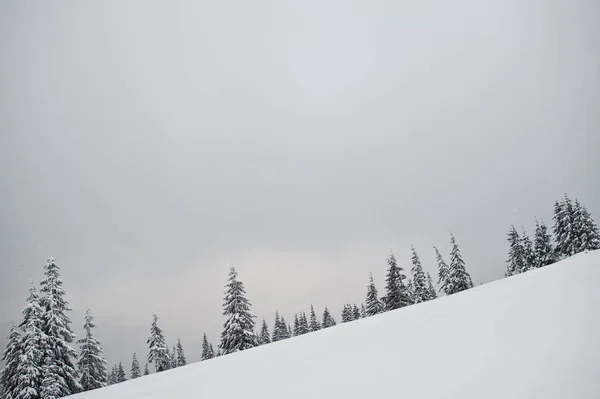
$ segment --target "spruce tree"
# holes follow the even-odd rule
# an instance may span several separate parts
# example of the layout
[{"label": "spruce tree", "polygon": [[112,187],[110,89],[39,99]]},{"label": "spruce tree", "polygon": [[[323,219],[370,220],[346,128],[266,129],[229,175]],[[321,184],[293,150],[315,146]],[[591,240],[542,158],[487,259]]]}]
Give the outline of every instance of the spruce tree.
[{"label": "spruce tree", "polygon": [[413,280],[409,278],[406,287],[407,292],[410,299],[410,304],[416,303],[415,302],[415,297],[414,286],[412,281]]},{"label": "spruce tree", "polygon": [[270,336],[269,333],[268,326],[264,318],[263,319],[260,336],[259,337],[259,341],[261,345],[268,344],[271,342]]},{"label": "spruce tree", "polygon": [[308,333],[310,330],[305,312],[301,312],[299,319],[299,331],[298,335],[302,335]]},{"label": "spruce tree", "polygon": [[450,285],[449,278],[449,268],[439,251],[434,245],[433,247],[436,253],[436,259],[438,266],[438,284],[441,285],[439,291],[443,292],[448,296],[452,289]]},{"label": "spruce tree", "polygon": [[316,317],[316,315],[312,304],[311,303],[310,320],[309,331],[312,332],[320,330],[321,328],[320,324]]},{"label": "spruce tree", "polygon": [[433,285],[431,274],[427,273],[428,289],[429,300],[436,299],[437,297],[437,293]]},{"label": "spruce tree", "polygon": [[146,363],[145,366],[144,370],[144,374],[145,376],[150,374],[149,372],[148,363]]},{"label": "spruce tree", "polygon": [[586,208],[587,207],[581,205],[577,199],[575,205],[575,216],[574,220],[575,230],[577,234],[576,247],[576,253],[580,252],[600,249],[600,232],[597,225]]},{"label": "spruce tree", "polygon": [[209,350],[210,358],[213,358],[217,356],[221,356],[221,354],[220,350],[215,353],[212,343],[210,343],[209,346]]},{"label": "spruce tree", "polygon": [[326,328],[331,327],[336,325],[336,323],[334,319],[329,312],[327,307],[325,307],[323,315],[322,328]]},{"label": "spruce tree", "polygon": [[76,342],[80,345],[80,353],[79,360],[77,364],[77,368],[80,376],[80,381],[83,391],[87,391],[103,387],[107,385],[107,364],[106,360],[103,356],[102,348],[100,343],[92,333],[92,329],[96,327],[93,322],[93,318],[89,309],[87,309],[86,313],[84,326],[85,336]]},{"label": "spruce tree", "polygon": [[172,350],[170,354],[169,361],[170,369],[174,369],[178,367],[177,350],[176,345],[173,345]]},{"label": "spruce tree", "polygon": [[508,237],[507,239],[509,243],[509,248],[507,264],[507,269],[505,275],[507,277],[521,273],[525,271],[526,257],[526,252],[523,246],[523,241],[514,226],[512,226],[507,235]]},{"label": "spruce tree", "polygon": [[551,241],[551,236],[547,232],[547,227],[543,222],[539,223],[536,219],[536,228],[534,238],[534,249],[536,262],[535,265],[536,268],[542,267],[556,262],[556,255],[552,246]]},{"label": "spruce tree", "polygon": [[209,343],[207,339],[206,333],[204,333],[203,337],[202,348],[201,359],[202,361],[207,360],[208,360],[214,357],[214,354],[211,354],[211,349]]},{"label": "spruce tree", "polygon": [[124,382],[127,380],[126,376],[122,362],[119,362],[117,372],[117,382],[119,383]]},{"label": "spruce tree", "polygon": [[283,317],[281,317],[281,321],[280,326],[281,330],[280,332],[283,339],[286,339],[291,337],[291,329],[288,325]]},{"label": "spruce tree", "polygon": [[352,309],[353,319],[356,320],[360,319],[361,317],[360,311],[356,304],[353,304]]},{"label": "spruce tree", "polygon": [[153,316],[153,321],[151,325],[150,334],[147,339],[147,343],[149,346],[148,363],[154,363],[155,365],[156,372],[161,372],[169,369],[170,365],[170,358],[169,353],[162,330],[158,325],[158,317],[155,313]]},{"label": "spruce tree", "polygon": [[294,317],[293,334],[293,336],[299,336],[300,324],[297,312]]},{"label": "spruce tree", "polygon": [[41,291],[43,295],[40,300],[43,315],[45,340],[42,372],[43,370],[42,392],[41,397],[46,398],[58,398],[80,392],[81,388],[73,361],[77,357],[77,353],[70,345],[76,337],[71,328],[71,321],[66,313],[71,310],[65,297],[65,292],[60,274],[60,269],[53,258],[49,258],[44,268],[44,278],[41,282]]},{"label": "spruce tree", "polygon": [[343,307],[343,309],[341,317],[341,322],[344,323],[348,322],[353,320],[352,308],[351,307],[349,304],[345,304]]},{"label": "spruce tree", "polygon": [[116,365],[113,365],[108,375],[108,385],[113,385],[117,383],[117,380],[118,370]]},{"label": "spruce tree", "polygon": [[139,362],[137,358],[136,353],[133,353],[131,368],[130,372],[131,378],[131,379],[135,379],[141,377],[141,370]]},{"label": "spruce tree", "polygon": [[177,354],[177,366],[179,367],[187,365],[187,360],[185,356],[184,352],[180,339],[178,339],[176,348]]},{"label": "spruce tree", "polygon": [[377,314],[385,312],[385,305],[381,301],[378,296],[378,291],[375,285],[374,280],[371,273],[369,276],[369,283],[367,287],[366,303],[365,312],[365,316],[373,316]]},{"label": "spruce tree", "polygon": [[280,317],[278,311],[276,311],[275,319],[274,324],[271,342],[276,342],[285,339],[285,333],[282,332],[283,329]]},{"label": "spruce tree", "polygon": [[472,280],[468,272],[467,272],[465,263],[461,255],[460,251],[453,234],[451,234],[451,241],[452,247],[450,264],[449,269],[449,280],[452,287],[452,294],[463,291],[467,289],[473,288]]},{"label": "spruce tree", "polygon": [[393,253],[388,257],[388,270],[386,278],[386,294],[384,297],[384,303],[387,310],[395,310],[411,304],[411,299],[407,288],[404,283],[406,277],[403,273],[403,268],[399,266]]},{"label": "spruce tree", "polygon": [[414,303],[419,303],[424,302],[429,300],[430,298],[426,277],[422,267],[422,265],[414,246],[411,247],[412,254],[412,258],[411,258],[413,266],[412,269],[413,295]]},{"label": "spruce tree", "polygon": [[16,399],[18,394],[18,377],[17,370],[22,353],[21,342],[22,338],[19,329],[13,325],[10,329],[6,346],[1,359],[5,365],[0,374],[0,397],[7,399]]},{"label": "spruce tree", "polygon": [[361,303],[360,316],[360,318],[362,318],[366,317],[366,310],[364,304]]},{"label": "spruce tree", "polygon": [[536,257],[533,246],[533,244],[526,232],[524,228],[522,228],[522,245],[524,252],[525,258],[524,267],[523,271],[528,271],[534,268],[537,262]]},{"label": "spruce tree", "polygon": [[253,319],[256,317],[250,310],[251,305],[249,301],[246,297],[246,293],[242,282],[238,278],[235,268],[231,266],[230,270],[226,295],[224,299],[224,310],[223,315],[228,317],[223,329],[221,336],[221,343],[220,347],[224,355],[252,348],[258,345],[257,338],[253,331],[255,323]]},{"label": "spruce tree", "polygon": [[553,219],[554,221],[553,230],[556,242],[555,251],[558,258],[564,258],[575,254],[577,250],[577,241],[575,229],[575,213],[571,199],[565,194],[564,199],[560,202],[555,202]]}]

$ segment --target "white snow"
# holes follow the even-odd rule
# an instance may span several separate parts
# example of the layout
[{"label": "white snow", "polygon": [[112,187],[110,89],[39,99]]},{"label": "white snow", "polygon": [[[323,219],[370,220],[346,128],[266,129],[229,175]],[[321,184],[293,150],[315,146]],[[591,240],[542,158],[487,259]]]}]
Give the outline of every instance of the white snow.
[{"label": "white snow", "polygon": [[82,399],[166,398],[171,399],[270,398],[334,398],[357,399],[393,397],[414,399],[418,398],[503,399],[600,398],[600,289],[600,251],[580,254],[554,265],[477,287],[465,292],[446,297],[234,354],[152,375],[76,396]]}]

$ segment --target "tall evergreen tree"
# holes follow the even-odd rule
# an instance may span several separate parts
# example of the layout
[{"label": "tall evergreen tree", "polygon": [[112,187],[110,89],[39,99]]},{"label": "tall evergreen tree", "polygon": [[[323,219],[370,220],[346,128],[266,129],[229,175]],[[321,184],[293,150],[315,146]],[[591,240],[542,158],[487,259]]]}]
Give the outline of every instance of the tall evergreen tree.
[{"label": "tall evergreen tree", "polygon": [[411,247],[412,254],[412,258],[411,258],[413,266],[411,272],[412,270],[413,291],[413,295],[414,303],[419,303],[427,301],[430,299],[430,294],[428,289],[426,277],[422,267],[422,265],[414,246]]},{"label": "tall evergreen tree", "polygon": [[264,318],[263,319],[260,336],[259,337],[259,341],[261,345],[268,344],[271,342],[268,326]]},{"label": "tall evergreen tree", "polygon": [[576,251],[577,253],[585,251],[600,249],[600,232],[595,222],[592,218],[586,207],[581,205],[577,199],[574,206],[574,229],[577,235],[576,244]]},{"label": "tall evergreen tree", "polygon": [[17,370],[22,353],[21,342],[21,336],[20,331],[14,324],[10,329],[6,346],[1,359],[6,364],[0,373],[0,397],[7,399],[16,399],[18,394],[18,377]]},{"label": "tall evergreen tree", "polygon": [[78,375],[72,360],[77,357],[77,353],[70,345],[76,337],[71,328],[71,321],[66,313],[71,310],[65,297],[65,292],[60,274],[60,269],[53,258],[49,258],[44,268],[44,278],[41,282],[41,292],[43,296],[40,300],[40,304],[43,311],[44,326],[43,331],[46,336],[43,358],[43,365],[42,398],[58,398],[76,393],[81,391],[81,387],[78,381]]},{"label": "tall evergreen tree", "polygon": [[255,316],[250,310],[251,304],[247,298],[243,283],[239,280],[235,268],[231,266],[230,270],[228,282],[226,286],[227,290],[224,300],[224,310],[223,314],[228,317],[223,329],[221,336],[221,349],[224,355],[251,348],[258,345],[257,338],[253,331],[255,323],[254,320]]},{"label": "tall evergreen tree", "polygon": [[145,376],[150,374],[149,372],[148,363],[146,363],[145,366],[144,370],[144,374]]},{"label": "tall evergreen tree", "polygon": [[507,277],[521,273],[525,271],[526,257],[526,252],[523,246],[523,241],[521,237],[518,233],[514,226],[512,226],[507,235],[508,237],[507,239],[509,243],[509,250],[507,264],[507,269],[505,275]]},{"label": "tall evergreen tree", "polygon": [[436,259],[438,266],[438,284],[441,284],[439,291],[444,292],[447,296],[451,291],[451,287],[449,281],[449,267],[444,260],[437,247],[433,246],[436,253]]},{"label": "tall evergreen tree", "polygon": [[276,311],[275,319],[274,324],[271,341],[276,342],[285,339],[285,332],[283,332],[283,328],[280,317],[278,311]]},{"label": "tall evergreen tree", "polygon": [[158,317],[155,313],[153,316],[153,321],[151,325],[150,334],[147,339],[147,344],[149,345],[148,362],[155,364],[156,372],[161,372],[169,369],[170,365],[170,358],[168,349],[162,330],[158,325]]},{"label": "tall evergreen tree", "polygon": [[369,283],[367,287],[366,303],[365,312],[365,316],[373,316],[377,314],[385,312],[385,306],[378,296],[378,291],[375,285],[374,280],[371,273],[369,276]]},{"label": "tall evergreen tree", "polygon": [[92,330],[95,326],[89,308],[86,312],[84,327],[85,336],[76,342],[80,345],[80,353],[79,360],[77,364],[77,368],[80,376],[80,381],[83,391],[87,391],[103,387],[107,385],[107,364],[106,360],[103,356],[102,348],[100,343],[92,333]]},{"label": "tall evergreen tree", "polygon": [[299,330],[298,335],[302,335],[308,333],[310,330],[305,312],[301,312],[299,319]]},{"label": "tall evergreen tree", "polygon": [[179,340],[178,338],[176,347],[177,359],[177,367],[179,367],[187,365],[187,360],[185,356],[184,352],[180,339]]},{"label": "tall evergreen tree", "polygon": [[564,199],[560,202],[556,201],[554,207],[554,214],[553,218],[554,222],[553,229],[556,243],[555,250],[557,257],[562,258],[570,256],[576,253],[577,249],[577,241],[575,229],[575,211],[571,199],[565,194]]},{"label": "tall evergreen tree", "polygon": [[467,272],[465,263],[461,255],[460,251],[453,234],[451,234],[451,241],[452,247],[450,264],[449,269],[449,279],[452,289],[451,295],[452,294],[463,291],[467,289],[473,288],[472,280],[468,272]]},{"label": "tall evergreen tree", "polygon": [[539,224],[536,219],[536,228],[534,238],[534,249],[536,262],[535,265],[536,268],[542,267],[554,263],[556,260],[556,255],[552,246],[551,241],[551,236],[547,232],[547,227],[543,222]]},{"label": "tall evergreen tree", "polygon": [[208,360],[214,357],[214,354],[211,354],[211,349],[209,343],[207,339],[206,333],[204,333],[203,337],[202,348],[201,359],[202,361],[207,360]]},{"label": "tall evergreen tree", "polygon": [[117,382],[119,383],[124,382],[127,380],[126,376],[122,362],[119,362],[117,370]]},{"label": "tall evergreen tree", "polygon": [[403,268],[398,265],[394,254],[390,254],[388,261],[388,270],[386,278],[386,294],[384,297],[384,303],[387,310],[394,310],[411,304],[411,299],[407,288],[404,283],[406,277],[403,273]]},{"label": "tall evergreen tree", "polygon": [[430,274],[428,273],[427,272],[428,290],[429,300],[436,299],[437,297],[437,293],[434,287],[432,282],[432,278]]},{"label": "tall evergreen tree", "polygon": [[141,377],[141,370],[139,362],[137,358],[136,353],[133,353],[131,369],[130,371],[131,379],[135,379]]},{"label": "tall evergreen tree", "polygon": [[322,328],[326,328],[331,327],[336,325],[336,324],[335,320],[329,312],[327,307],[325,307],[323,315]]},{"label": "tall evergreen tree", "polygon": [[309,328],[310,332],[312,332],[317,331],[321,329],[321,326],[319,322],[316,317],[315,311],[314,310],[313,305],[311,305],[310,318],[310,323]]}]

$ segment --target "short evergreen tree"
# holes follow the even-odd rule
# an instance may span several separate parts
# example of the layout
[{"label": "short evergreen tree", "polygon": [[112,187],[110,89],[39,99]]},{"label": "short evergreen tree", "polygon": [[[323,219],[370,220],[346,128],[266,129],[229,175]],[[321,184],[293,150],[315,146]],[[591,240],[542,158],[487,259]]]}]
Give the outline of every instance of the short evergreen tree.
[{"label": "short evergreen tree", "polygon": [[293,336],[299,336],[300,324],[299,318],[297,312],[294,316],[293,332]]},{"label": "short evergreen tree", "polygon": [[328,309],[329,308],[325,307],[323,315],[322,328],[326,328],[331,327],[336,325],[336,323],[334,319],[328,310]]},{"label": "short evergreen tree", "polygon": [[80,345],[80,351],[79,360],[77,364],[77,368],[80,376],[80,381],[83,391],[87,391],[103,387],[107,385],[107,364],[106,360],[103,356],[102,348],[100,343],[92,333],[92,329],[96,327],[93,322],[93,318],[89,309],[87,309],[86,313],[84,326],[85,336],[76,342]]},{"label": "short evergreen tree", "polygon": [[18,377],[17,370],[22,353],[21,342],[22,338],[19,329],[13,325],[10,329],[6,346],[1,359],[4,363],[4,367],[0,373],[0,397],[8,399],[16,399],[18,394]]},{"label": "short evergreen tree", "polygon": [[288,325],[283,317],[281,317],[280,329],[281,337],[282,335],[283,339],[286,339],[291,337],[291,329]]},{"label": "short evergreen tree", "polygon": [[535,265],[536,268],[542,267],[556,262],[556,255],[552,246],[551,241],[551,236],[547,232],[547,227],[543,222],[539,223],[536,219],[536,228],[534,238],[534,249],[536,262]]},{"label": "short evergreen tree", "polygon": [[117,365],[113,365],[113,366],[108,374],[108,385],[113,385],[117,383],[118,375],[118,370]]},{"label": "short evergreen tree", "polygon": [[259,342],[261,345],[268,344],[271,342],[268,326],[264,318],[263,319],[261,330],[259,337]]},{"label": "short evergreen tree", "polygon": [[436,253],[436,259],[438,266],[438,283],[440,286],[439,292],[443,292],[447,295],[450,293],[451,289],[449,282],[449,268],[439,251],[434,245],[433,247]]},{"label": "short evergreen tree", "polygon": [[577,252],[577,241],[575,229],[575,211],[571,199],[565,194],[564,198],[561,202],[556,201],[554,207],[554,214],[553,218],[554,222],[553,229],[556,244],[555,251],[558,258],[564,258],[572,255]]},{"label": "short evergreen tree", "polygon": [[369,276],[369,283],[367,287],[366,303],[365,312],[365,316],[373,316],[377,314],[385,312],[385,306],[378,296],[378,291],[375,285],[374,280],[371,273]]},{"label": "short evergreen tree", "polygon": [[304,312],[300,312],[299,323],[299,328],[298,335],[302,335],[307,333],[310,331],[306,315]]},{"label": "short evergreen tree", "polygon": [[58,398],[76,393],[81,391],[81,387],[78,381],[78,376],[72,359],[77,358],[77,353],[70,345],[76,337],[71,328],[71,321],[67,315],[71,309],[65,297],[65,292],[60,274],[60,269],[53,258],[49,258],[44,268],[44,279],[40,282],[42,295],[40,302],[43,314],[45,340],[42,371],[43,376],[41,397],[46,398]]},{"label": "short evergreen tree", "polygon": [[276,311],[275,319],[271,341],[276,342],[285,339],[286,332],[283,332],[284,327],[282,324],[278,311]]},{"label": "short evergreen tree", "polygon": [[427,285],[428,290],[429,300],[436,299],[437,297],[437,293],[433,285],[431,274],[427,273],[427,277],[428,287]]},{"label": "short evergreen tree", "polygon": [[210,358],[213,358],[217,356],[221,356],[221,354],[220,350],[215,353],[212,343],[211,344],[210,342],[209,347]]},{"label": "short evergreen tree", "polygon": [[366,317],[366,310],[364,304],[361,303],[360,316],[360,318],[362,318]]},{"label": "short evergreen tree", "polygon": [[450,293],[451,294],[457,293],[473,287],[472,279],[466,269],[466,265],[461,255],[460,251],[453,234],[451,234],[451,241],[452,247],[450,264],[449,269],[449,279],[452,289]]},{"label": "short evergreen tree", "polygon": [[523,241],[521,237],[518,233],[514,226],[512,226],[507,235],[508,237],[507,239],[509,243],[509,249],[507,263],[507,269],[505,275],[507,277],[521,273],[525,270],[526,258],[526,254],[525,249],[523,246]]},{"label": "short evergreen tree", "polygon": [[535,252],[533,246],[533,244],[523,227],[522,236],[522,244],[525,256],[524,272],[532,269],[536,267],[537,262]]},{"label": "short evergreen tree", "polygon": [[600,249],[600,232],[597,225],[586,208],[587,207],[581,205],[577,199],[574,206],[574,229],[577,235],[576,246],[576,253],[580,252]]},{"label": "short evergreen tree", "polygon": [[145,366],[144,370],[144,374],[145,376],[150,374],[149,372],[148,363],[146,363]]},{"label": "short evergreen tree", "polygon": [[149,346],[148,363],[154,363],[155,365],[156,372],[161,372],[169,369],[170,365],[170,358],[168,349],[162,330],[158,325],[158,317],[155,313],[153,316],[153,321],[151,325],[150,334],[147,339],[147,343]]},{"label": "short evergreen tree", "polygon": [[411,248],[412,254],[412,262],[413,266],[412,269],[413,295],[414,303],[419,303],[427,301],[430,299],[430,294],[428,289],[426,277],[424,272],[422,266],[420,259],[413,245]]},{"label": "short evergreen tree", "polygon": [[356,320],[360,319],[361,317],[360,311],[356,304],[353,304],[352,309],[353,319]]},{"label": "short evergreen tree", "polygon": [[184,352],[180,339],[178,339],[177,342],[176,349],[177,367],[179,367],[187,365],[187,360],[185,356]]},{"label": "short evergreen tree", "polygon": [[131,378],[131,379],[135,379],[141,377],[141,370],[139,362],[137,358],[136,353],[133,353],[131,368],[130,372]]},{"label": "short evergreen tree", "polygon": [[220,347],[224,355],[252,348],[258,345],[257,338],[253,331],[255,323],[254,320],[255,316],[250,310],[251,304],[247,298],[243,283],[239,280],[235,268],[231,266],[228,281],[226,295],[224,299],[224,310],[223,315],[227,316],[221,336],[221,343]]},{"label": "short evergreen tree", "polygon": [[170,369],[174,369],[178,367],[177,350],[176,345],[173,345],[172,350],[170,353],[169,363],[170,365]]},{"label": "short evergreen tree", "polygon": [[309,330],[312,332],[317,331],[321,329],[321,326],[318,320],[317,320],[313,305],[311,305],[310,318]]},{"label": "short evergreen tree", "polygon": [[395,310],[411,304],[411,300],[409,292],[404,283],[406,277],[403,273],[403,268],[399,266],[393,253],[388,257],[388,271],[386,277],[386,294],[384,297],[384,303],[387,310]]},{"label": "short evergreen tree", "polygon": [[342,313],[341,318],[341,322],[344,323],[348,322],[353,320],[353,314],[351,305],[347,304],[344,304]]},{"label": "short evergreen tree", "polygon": [[117,370],[117,383],[125,382],[127,380],[126,376],[122,362],[119,362]]},{"label": "short evergreen tree", "polygon": [[204,333],[203,337],[202,348],[201,359],[202,361],[207,360],[208,360],[214,357],[214,354],[211,354],[211,349],[209,343],[207,339],[206,333]]}]

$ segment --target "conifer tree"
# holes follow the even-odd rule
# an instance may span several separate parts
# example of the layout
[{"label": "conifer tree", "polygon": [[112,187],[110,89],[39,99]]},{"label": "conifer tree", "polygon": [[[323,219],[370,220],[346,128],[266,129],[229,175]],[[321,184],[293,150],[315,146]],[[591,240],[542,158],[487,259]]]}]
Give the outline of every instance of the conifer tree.
[{"label": "conifer tree", "polygon": [[320,330],[321,328],[320,324],[316,317],[315,311],[314,310],[313,305],[311,305],[310,318],[310,323],[309,328],[310,332],[312,332]]},{"label": "conifer tree", "polygon": [[553,248],[551,242],[551,236],[547,232],[547,227],[543,222],[539,224],[536,219],[536,228],[534,238],[534,250],[536,257],[536,262],[535,267],[537,268],[545,266],[556,262],[556,256]]},{"label": "conifer tree", "polygon": [[342,313],[341,318],[341,322],[344,323],[348,322],[353,320],[353,315],[351,306],[348,304],[344,304]]},{"label": "conifer tree", "polygon": [[259,341],[261,345],[268,344],[271,342],[268,326],[264,318],[263,319],[263,324],[262,322],[261,332],[259,337]]},{"label": "conifer tree", "polygon": [[451,234],[451,241],[452,247],[449,271],[449,279],[452,289],[451,294],[463,291],[467,289],[473,288],[472,280],[469,274],[466,270],[466,266],[459,249],[453,234]]},{"label": "conifer tree", "polygon": [[187,365],[187,360],[185,356],[184,352],[180,339],[178,339],[176,348],[177,354],[177,365],[178,367]]},{"label": "conifer tree", "polygon": [[576,253],[577,249],[576,247],[575,224],[574,222],[575,214],[571,199],[565,194],[564,199],[560,202],[556,201],[554,207],[554,214],[553,219],[554,221],[553,230],[556,242],[555,251],[559,259],[570,256]]},{"label": "conifer tree", "polygon": [[93,322],[93,318],[89,309],[86,312],[84,328],[85,336],[76,342],[80,345],[80,353],[79,360],[77,364],[77,368],[80,376],[80,383],[83,391],[87,391],[103,387],[107,385],[107,364],[106,360],[103,356],[102,348],[100,343],[92,333],[92,329],[96,327]]},{"label": "conifer tree", "polygon": [[215,355],[215,352],[212,343],[210,343],[209,346],[209,350],[210,358],[213,358],[217,356],[221,356],[220,349]]},{"label": "conifer tree", "polygon": [[429,300],[435,299],[437,298],[437,294],[432,282],[432,278],[430,274],[428,273],[427,272],[428,290]]},{"label": "conifer tree", "polygon": [[450,285],[449,278],[449,268],[439,251],[434,245],[433,247],[436,253],[436,259],[438,266],[438,284],[441,284],[439,291],[443,292],[448,296],[452,289]]},{"label": "conifer tree", "polygon": [[524,228],[522,230],[522,244],[525,256],[524,271],[530,270],[534,268],[537,262],[536,257],[533,246],[533,244],[526,232]]},{"label": "conifer tree", "polygon": [[118,375],[118,370],[117,365],[113,365],[108,375],[108,385],[113,385],[117,383]]},{"label": "conifer tree", "polygon": [[211,354],[211,351],[209,343],[207,339],[206,333],[204,333],[203,337],[202,348],[201,359],[202,361],[212,359],[214,354]]},{"label": "conifer tree", "polygon": [[149,372],[148,363],[146,363],[145,366],[144,370],[144,374],[145,376],[150,374]]},{"label": "conifer tree", "polygon": [[156,372],[161,372],[169,369],[170,365],[170,358],[169,353],[162,330],[158,325],[158,317],[155,313],[153,316],[153,320],[150,331],[150,334],[147,339],[147,343],[149,346],[148,363],[155,363]]},{"label": "conifer tree", "polygon": [[600,249],[600,232],[595,222],[592,218],[586,207],[581,205],[576,199],[574,209],[574,229],[577,235],[576,246],[576,251],[577,253],[585,251]]},{"label": "conifer tree", "polygon": [[307,333],[310,331],[306,315],[304,312],[301,312],[299,318],[299,328],[298,335],[302,335]]},{"label": "conifer tree", "polygon": [[293,337],[293,333],[292,326],[289,324],[287,324],[287,338],[289,338]]},{"label": "conifer tree", "polygon": [[408,305],[412,302],[407,288],[404,283],[406,277],[403,273],[403,268],[399,266],[393,253],[388,257],[388,270],[386,278],[386,294],[384,297],[384,303],[387,310],[394,310]]},{"label": "conifer tree", "polygon": [[507,264],[507,270],[505,274],[507,277],[521,273],[525,270],[526,256],[525,249],[523,246],[523,241],[516,230],[514,226],[512,226],[508,233],[509,250]]},{"label": "conifer tree", "polygon": [[367,287],[366,303],[365,312],[365,316],[373,316],[377,314],[385,312],[385,306],[381,301],[378,296],[378,291],[375,285],[374,280],[371,273],[369,276],[369,283]]},{"label": "conifer tree", "polygon": [[288,325],[283,317],[281,317],[280,329],[281,327],[280,333],[282,337],[282,339],[286,339],[291,337],[291,329]]},{"label": "conifer tree", "polygon": [[356,304],[353,304],[352,308],[353,318],[355,320],[357,320],[361,318],[360,311]]},{"label": "conifer tree", "polygon": [[360,318],[362,318],[366,317],[366,310],[364,304],[361,303],[360,316]]},{"label": "conifer tree", "polygon": [[131,369],[130,371],[131,379],[135,379],[141,377],[141,370],[140,365],[135,352],[133,353]]},{"label": "conifer tree", "polygon": [[285,333],[282,332],[282,325],[280,317],[278,311],[276,311],[275,319],[274,324],[271,342],[276,342],[285,339]]},{"label": "conifer tree", "polygon": [[422,265],[414,246],[411,247],[412,255],[412,261],[413,265],[412,269],[413,295],[414,303],[419,303],[424,302],[430,299],[430,297],[425,274],[423,270]]},{"label": "conifer tree", "polygon": [[293,334],[293,336],[298,336],[299,334],[299,330],[300,328],[298,314],[296,313],[294,317]]},{"label": "conifer tree", "polygon": [[1,359],[5,365],[0,374],[0,397],[7,399],[16,399],[18,394],[18,377],[17,370],[22,353],[21,342],[22,338],[19,329],[13,325],[10,329],[6,346]]},{"label": "conifer tree", "polygon": [[172,350],[170,353],[169,360],[169,365],[170,369],[174,369],[178,367],[177,352],[176,345],[173,345]]},{"label": "conifer tree", "polygon": [[331,327],[336,325],[336,323],[334,319],[329,312],[327,307],[325,307],[323,315],[322,328],[326,328]]},{"label": "conifer tree", "polygon": [[406,287],[408,295],[408,296],[410,299],[410,304],[416,303],[415,302],[415,297],[414,286],[412,281],[413,280],[409,278]]},{"label": "conifer tree", "polygon": [[252,348],[258,345],[257,338],[253,331],[255,323],[253,319],[256,317],[250,310],[251,305],[249,301],[246,297],[246,293],[243,284],[238,278],[235,268],[231,266],[228,281],[226,295],[224,299],[224,310],[223,315],[227,316],[221,336],[221,349],[224,355],[247,349]]},{"label": "conifer tree", "polygon": [[60,274],[60,269],[53,258],[49,258],[44,268],[44,279],[40,282],[42,296],[39,301],[43,312],[44,325],[43,330],[45,335],[42,374],[42,390],[41,397],[46,398],[58,398],[76,393],[81,391],[81,387],[78,381],[78,376],[72,359],[77,358],[77,353],[70,345],[76,337],[71,328],[71,321],[66,313],[71,310],[65,297],[65,292]]},{"label": "conifer tree", "polygon": [[119,383],[124,382],[127,380],[126,376],[122,362],[119,362],[117,370],[117,382]]}]

